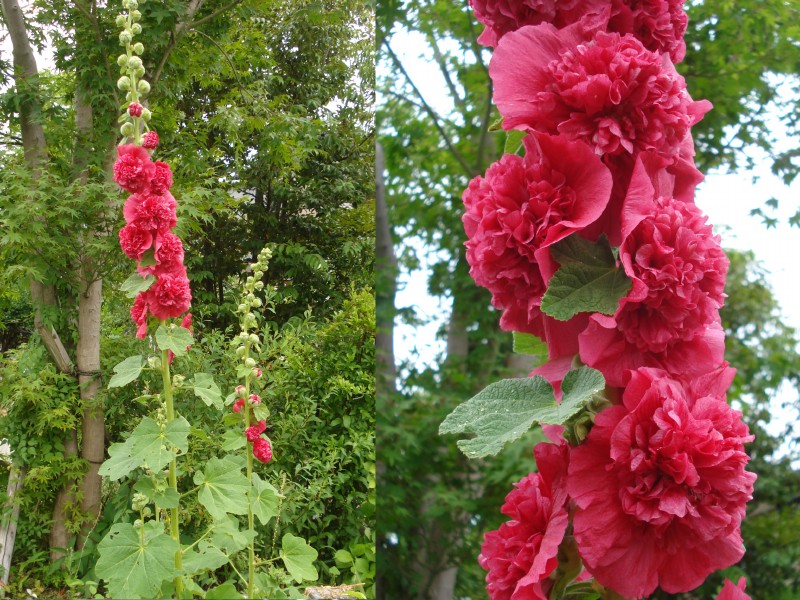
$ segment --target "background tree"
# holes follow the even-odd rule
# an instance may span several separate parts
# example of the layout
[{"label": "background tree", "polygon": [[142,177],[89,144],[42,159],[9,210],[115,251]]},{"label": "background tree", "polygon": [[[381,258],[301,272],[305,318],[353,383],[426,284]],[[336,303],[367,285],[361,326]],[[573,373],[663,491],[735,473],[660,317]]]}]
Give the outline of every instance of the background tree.
[{"label": "background tree", "polygon": [[[513,362],[509,334],[500,332],[487,293],[469,279],[464,258],[461,193],[471,179],[502,154],[505,135],[489,131],[498,116],[490,106],[491,86],[486,69],[490,54],[474,42],[481,29],[464,0],[396,0],[378,4],[380,65],[379,139],[386,153],[386,191],[397,256],[405,270],[418,268],[420,246],[434,262],[428,284],[430,294],[451,299],[452,311],[440,334],[446,341],[446,352],[432,368],[419,371],[401,364],[403,393],[378,405],[379,458],[382,462],[379,540],[382,597],[446,598],[483,595],[483,572],[475,562],[483,532],[499,525],[499,507],[510,486],[534,466],[529,451],[536,439],[536,431],[491,462],[467,461],[455,447],[455,441],[437,436],[439,422],[454,408],[492,380],[529,371],[537,358]],[[752,164],[752,152],[770,149],[776,170],[780,164],[791,174],[794,153],[772,151],[774,126],[768,121],[766,104],[780,99],[787,107],[800,100],[800,94],[786,94],[795,84],[799,53],[795,41],[796,7],[790,3],[767,7],[707,1],[688,4],[687,60],[680,66],[694,98],[710,97],[717,108],[694,128],[700,168],[742,169]],[[773,299],[751,256],[733,255],[726,312],[730,361],[741,370],[730,398],[742,400],[750,427],[759,434],[752,465],[762,474],[756,489],[759,497],[784,477],[796,477],[788,461],[774,458],[778,442],[763,431],[766,407],[781,383],[796,384],[792,365],[796,364],[797,335],[782,324]],[[440,69],[443,92],[435,99],[420,92],[419,76],[404,60],[400,45],[407,39]],[[755,553],[751,551],[740,567],[756,578],[770,569]],[[412,307],[399,307],[399,317],[418,322]],[[746,533],[757,548],[758,527],[745,524]],[[792,491],[779,502],[771,499],[769,506],[791,506]],[[788,113],[783,120],[792,134],[794,122]],[[780,540],[788,546],[798,542],[793,538]],[[720,82],[719,70],[731,75]]]}]

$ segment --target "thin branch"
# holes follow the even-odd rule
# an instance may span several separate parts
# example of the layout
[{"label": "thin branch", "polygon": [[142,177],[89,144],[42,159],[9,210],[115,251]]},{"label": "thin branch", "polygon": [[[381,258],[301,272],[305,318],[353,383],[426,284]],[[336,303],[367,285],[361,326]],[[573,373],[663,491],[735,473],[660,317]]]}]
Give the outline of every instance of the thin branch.
[{"label": "thin branch", "polygon": [[234,0],[227,5],[213,12],[206,16],[194,21],[189,25],[188,29],[193,29],[204,23],[229,10],[242,2],[244,0]]},{"label": "thin branch", "polygon": [[468,20],[471,32],[472,32],[471,41],[472,48],[477,62],[488,77],[489,76],[488,69],[483,59],[482,51],[482,47],[477,41],[478,35],[476,31],[474,18],[472,18],[473,12],[469,3],[469,0],[465,0],[465,5],[468,9],[465,13]]},{"label": "thin branch", "polygon": [[391,48],[388,41],[384,40],[383,44],[390,56],[397,69],[401,72],[420,100],[425,111],[432,120],[435,127],[440,134],[448,149],[460,165],[467,176],[471,178],[476,174],[461,154],[455,147],[440,123],[440,119],[436,112],[428,105],[421,93],[414,83],[398,58]]},{"label": "thin branch", "polygon": [[196,30],[192,33],[200,34],[210,41],[220,52],[225,58],[231,68],[235,78],[239,86],[239,90],[243,100],[246,101],[245,94],[249,95],[251,104],[255,102],[255,98],[245,89],[238,75],[238,73],[231,59],[222,47],[214,40],[209,36],[201,31]]},{"label": "thin branch", "polygon": [[435,38],[431,32],[427,30],[426,34],[429,44],[433,50],[434,58],[437,63],[455,104],[461,111],[465,113],[465,99],[460,96],[456,87],[451,78],[446,62],[445,58],[442,54],[437,42]]},{"label": "thin branch", "polygon": [[485,154],[487,137],[488,136],[493,104],[492,100],[493,94],[493,83],[491,79],[487,80],[487,90],[486,105],[482,121],[478,145],[476,170],[481,173],[484,169]]},{"label": "thin branch", "polygon": [[194,16],[200,9],[205,0],[191,0],[189,4],[184,18],[178,22],[174,30],[170,34],[170,40],[155,71],[150,79],[151,86],[155,86],[159,80],[168,59],[170,55],[183,35],[187,30],[190,22],[193,20]]}]

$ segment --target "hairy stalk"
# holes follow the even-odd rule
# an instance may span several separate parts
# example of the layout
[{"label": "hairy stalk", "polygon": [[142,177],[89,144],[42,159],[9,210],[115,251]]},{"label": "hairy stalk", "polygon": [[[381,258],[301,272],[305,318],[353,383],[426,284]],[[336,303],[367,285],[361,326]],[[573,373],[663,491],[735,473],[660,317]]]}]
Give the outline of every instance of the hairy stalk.
[{"label": "hairy stalk", "polygon": [[[173,401],[172,384],[170,374],[168,350],[162,350],[161,368],[163,383],[163,390],[166,407],[167,426],[175,419],[175,414]],[[175,555],[175,566],[177,571],[180,572],[182,568],[182,553],[180,547],[179,512],[179,507],[170,509],[170,527],[171,537],[177,542],[179,547]],[[169,464],[169,485],[178,494],[176,466],[177,461],[174,457]],[[180,598],[183,588],[183,584],[180,574],[174,579],[176,596]]]}]

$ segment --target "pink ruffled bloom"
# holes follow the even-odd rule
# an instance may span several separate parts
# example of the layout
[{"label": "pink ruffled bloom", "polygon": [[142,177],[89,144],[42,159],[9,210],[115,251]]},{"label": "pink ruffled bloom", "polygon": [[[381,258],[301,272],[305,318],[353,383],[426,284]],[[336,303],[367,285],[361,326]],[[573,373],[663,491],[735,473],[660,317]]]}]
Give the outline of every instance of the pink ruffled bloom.
[{"label": "pink ruffled bloom", "polygon": [[503,329],[544,335],[543,320],[540,305],[546,282],[557,267],[549,257],[548,247],[570,234],[587,226],[601,215],[608,201],[612,185],[611,174],[586,145],[569,141],[563,138],[537,133],[525,137],[525,158],[508,154],[489,167],[484,177],[473,178],[463,195],[466,212],[462,218],[468,239],[466,256],[471,268],[470,273],[477,284],[490,290],[494,307],[504,310],[500,323]]},{"label": "pink ruffled bloom", "polygon": [[533,449],[538,471],[523,478],[507,496],[501,511],[512,519],[501,525],[499,529],[486,534],[478,560],[481,567],[488,571],[486,578],[488,594],[492,600],[547,600],[553,582],[547,578],[556,569],[558,548],[564,536],[569,520],[567,511],[566,476],[569,454],[566,444],[559,445],[540,443]]},{"label": "pink ruffled bloom", "polygon": [[137,325],[137,337],[142,338],[146,337],[147,329],[148,307],[148,295],[146,291],[138,294],[130,310],[131,318]]},{"label": "pink ruffled bloom", "polygon": [[131,193],[137,193],[146,190],[155,172],[156,167],[151,160],[149,153],[141,147],[133,144],[125,144],[117,148],[118,158],[113,167],[114,181],[122,188]]},{"label": "pink ruffled bloom", "polygon": [[744,577],[741,577],[736,586],[727,578],[722,589],[716,598],[716,600],[752,600],[750,596],[745,593],[746,581]]},{"label": "pink ruffled bloom", "polygon": [[685,43],[683,38],[688,22],[687,15],[682,9],[685,0],[585,0],[470,0],[477,20],[487,26],[478,38],[478,42],[494,48],[503,36],[524,26],[548,23],[560,29],[579,21],[586,15],[593,13],[610,20],[607,26],[608,31],[624,34],[629,33],[634,34],[648,50],[669,54],[674,62],[679,62],[685,57]]},{"label": "pink ruffled bloom", "polygon": [[578,508],[573,518],[574,534],[585,565],[600,583],[627,598],[641,598],[653,592],[657,586],[670,593],[686,592],[700,585],[710,573],[736,563],[744,553],[740,529],[747,501],[752,497],[755,474],[745,471],[748,458],[743,445],[753,439],[739,412],[730,408],[723,397],[736,371],[726,366],[683,385],[662,370],[645,368],[633,372],[620,404],[600,412],[585,442],[571,451],[567,488]]},{"label": "pink ruffled bloom", "polygon": [[184,256],[184,251],[181,238],[169,231],[158,234],[156,239],[154,256],[158,264],[152,268],[156,274],[167,271],[172,271],[183,264]]},{"label": "pink ruffled bloom", "polygon": [[141,228],[135,221],[123,227],[119,232],[119,237],[120,245],[123,251],[129,258],[137,260],[140,259],[144,252],[153,246],[153,233],[148,229]]},{"label": "pink ruffled bloom", "polygon": [[150,183],[150,193],[158,195],[163,195],[167,193],[173,184],[173,179],[171,170],[168,164],[160,161],[155,161],[155,171]]},{"label": "pink ruffled bloom", "polygon": [[148,291],[148,305],[151,313],[160,320],[178,317],[188,310],[191,304],[191,297],[190,283],[182,266],[177,271],[161,273],[154,284]]},{"label": "pink ruffled bloom", "polygon": [[233,403],[232,408],[233,412],[238,413],[244,408],[245,404],[245,400],[243,398],[239,398]]},{"label": "pink ruffled bloom", "polygon": [[542,131],[553,134],[561,133],[572,140],[580,140],[590,145],[598,155],[605,156],[607,164],[643,151],[652,150],[665,157],[675,157],[690,128],[712,107],[708,101],[693,102],[687,92],[684,79],[677,73],[669,57],[648,50],[634,36],[598,31],[590,42],[585,41],[586,32],[580,22],[560,30],[548,24],[524,27],[503,37],[493,55],[489,69],[494,85],[494,99],[504,120],[503,128]]},{"label": "pink ruffled bloom", "polygon": [[245,432],[246,437],[249,442],[253,443],[257,441],[266,428],[266,424],[265,420],[260,420],[259,422],[247,428]]},{"label": "pink ruffled bloom", "polygon": [[659,197],[654,202],[654,210],[634,227],[620,247],[620,258],[626,273],[633,281],[631,291],[622,299],[614,316],[593,315],[586,330],[579,336],[580,354],[583,361],[602,372],[611,385],[624,386],[626,370],[646,366],[660,367],[674,374],[691,376],[710,371],[722,362],[724,349],[723,335],[719,323],[719,311],[725,298],[724,287],[729,262],[705,217],[697,207],[670,197]]},{"label": "pink ruffled bloom", "polygon": [[253,454],[255,458],[261,462],[266,463],[270,462],[270,461],[273,456],[272,446],[270,440],[263,438],[257,438],[253,444]]},{"label": "pink ruffled bloom", "polygon": [[177,222],[177,203],[171,194],[158,195],[157,194],[134,194],[130,196],[123,206],[123,215],[128,224],[135,222],[138,227],[156,232],[164,232],[176,226]]}]

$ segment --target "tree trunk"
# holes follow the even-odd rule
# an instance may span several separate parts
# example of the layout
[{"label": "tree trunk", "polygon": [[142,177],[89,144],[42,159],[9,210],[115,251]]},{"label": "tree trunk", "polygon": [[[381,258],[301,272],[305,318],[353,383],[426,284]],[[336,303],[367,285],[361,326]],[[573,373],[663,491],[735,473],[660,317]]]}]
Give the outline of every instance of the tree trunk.
[{"label": "tree trunk", "polygon": [[80,391],[85,407],[83,419],[81,456],[90,463],[81,484],[82,499],[81,510],[88,519],[82,528],[76,545],[79,549],[83,547],[99,516],[101,505],[101,478],[98,473],[99,468],[103,461],[105,449],[104,432],[104,408],[102,402],[94,400],[100,387],[100,322],[102,291],[102,281],[95,276],[87,258],[81,268],[81,282],[83,290],[79,298],[77,362]]},{"label": "tree trunk", "polygon": [[[63,557],[69,545],[70,534],[67,528],[67,510],[75,505],[75,481],[65,482],[65,484],[56,496],[53,512],[53,521],[49,537],[50,558],[53,563]],[[64,440],[64,455],[67,460],[77,456],[78,450],[77,432],[73,429]]]},{"label": "tree trunk", "polygon": [[17,522],[20,510],[18,494],[23,484],[27,470],[25,466],[17,468],[12,465],[6,494],[8,498],[2,512],[3,517],[0,521],[0,571],[2,578],[3,588],[8,584],[10,569],[17,529]]},{"label": "tree trunk", "polygon": [[395,380],[396,374],[393,347],[393,323],[395,307],[397,266],[389,223],[383,174],[385,167],[383,150],[380,144],[376,144],[376,285],[377,289],[376,298],[377,326],[376,342],[377,364],[377,382],[379,393],[387,394],[395,391]]}]

